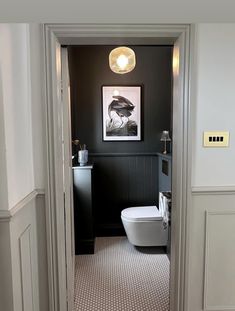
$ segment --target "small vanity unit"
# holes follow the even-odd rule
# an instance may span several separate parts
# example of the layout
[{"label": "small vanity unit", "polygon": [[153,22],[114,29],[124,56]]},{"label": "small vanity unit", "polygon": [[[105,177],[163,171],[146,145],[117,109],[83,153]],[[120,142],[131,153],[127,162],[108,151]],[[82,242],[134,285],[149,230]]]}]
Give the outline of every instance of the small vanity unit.
[{"label": "small vanity unit", "polygon": [[163,192],[163,194],[167,197],[169,214],[168,231],[167,252],[169,258],[170,258],[170,254],[171,236],[171,191],[172,185],[171,187],[172,177],[172,158],[171,154],[168,154],[158,153],[158,158],[159,176],[158,180],[159,184],[159,192]]},{"label": "small vanity unit", "polygon": [[94,233],[92,199],[92,183],[93,165],[89,165],[81,166],[73,166],[74,199],[74,214],[75,236],[75,255],[84,254],[94,254]]}]

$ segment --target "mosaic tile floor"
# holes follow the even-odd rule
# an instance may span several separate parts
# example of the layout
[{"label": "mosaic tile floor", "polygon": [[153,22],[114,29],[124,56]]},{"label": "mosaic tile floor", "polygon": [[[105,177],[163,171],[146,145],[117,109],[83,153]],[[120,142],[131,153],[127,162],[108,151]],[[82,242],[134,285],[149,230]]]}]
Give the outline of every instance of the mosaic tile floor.
[{"label": "mosaic tile floor", "polygon": [[156,248],[144,249],[146,248],[136,248],[129,243],[126,237],[102,237],[96,238],[95,255],[82,255],[76,256],[75,277],[75,306],[74,311],[169,311],[169,259],[162,249]]}]

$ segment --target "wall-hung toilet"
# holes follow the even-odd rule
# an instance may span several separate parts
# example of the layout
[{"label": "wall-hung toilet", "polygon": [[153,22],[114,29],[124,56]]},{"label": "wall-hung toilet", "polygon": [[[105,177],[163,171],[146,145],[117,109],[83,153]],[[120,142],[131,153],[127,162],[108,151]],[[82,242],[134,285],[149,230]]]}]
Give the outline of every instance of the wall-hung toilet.
[{"label": "wall-hung toilet", "polygon": [[166,246],[168,237],[168,228],[167,224],[163,220],[163,213],[155,206],[142,206],[140,207],[132,207],[122,210],[121,215],[122,222],[128,239],[130,243],[136,246]]}]

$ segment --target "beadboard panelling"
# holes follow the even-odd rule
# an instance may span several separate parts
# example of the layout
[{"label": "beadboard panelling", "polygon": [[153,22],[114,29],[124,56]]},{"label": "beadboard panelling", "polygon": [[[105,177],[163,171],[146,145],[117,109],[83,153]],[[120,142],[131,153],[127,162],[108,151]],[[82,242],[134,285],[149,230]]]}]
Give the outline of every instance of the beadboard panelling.
[{"label": "beadboard panelling", "polygon": [[105,235],[105,227],[107,230],[107,234],[112,235],[112,229],[114,235],[120,231],[122,227],[120,215],[121,215],[121,210],[127,207],[142,205],[153,205],[158,203],[158,158],[156,155],[144,156],[128,156],[126,155],[117,157],[115,156],[104,157],[96,156],[91,157],[91,161],[94,162],[93,179],[93,195],[95,222],[97,233],[102,235],[101,230]]},{"label": "beadboard panelling", "polygon": [[31,225],[29,225],[19,238],[20,260],[21,275],[22,293],[22,298],[23,310],[25,311],[29,311],[34,310],[33,303],[33,290],[32,277],[33,279],[32,271],[33,267],[32,266],[31,245],[30,237]]},{"label": "beadboard panelling", "polygon": [[234,305],[235,301],[234,297],[235,287],[235,272],[234,268],[235,256],[235,239],[234,235],[235,221],[235,193],[221,189],[221,192],[204,189],[201,187],[200,192],[194,192],[192,198],[192,205],[189,211],[188,217],[189,221],[188,227],[189,263],[189,267],[186,308],[187,311],[210,311],[212,310],[223,311],[227,310],[234,311]]},{"label": "beadboard panelling", "polygon": [[204,310],[206,311],[221,310],[219,311],[231,310],[235,311],[235,263],[235,236],[234,232],[235,224],[235,211],[226,211],[226,206],[224,211],[212,212],[206,212],[206,232],[205,267],[204,290]]}]

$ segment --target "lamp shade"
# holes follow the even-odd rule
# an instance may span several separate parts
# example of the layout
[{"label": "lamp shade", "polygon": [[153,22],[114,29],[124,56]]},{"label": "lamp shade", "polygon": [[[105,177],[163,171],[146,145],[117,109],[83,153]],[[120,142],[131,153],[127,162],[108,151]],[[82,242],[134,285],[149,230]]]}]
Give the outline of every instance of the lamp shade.
[{"label": "lamp shade", "polygon": [[164,141],[171,141],[171,140],[169,136],[169,131],[164,130],[161,135],[161,139],[159,140]]},{"label": "lamp shade", "polygon": [[109,55],[109,65],[112,71],[119,74],[124,74],[130,72],[134,69],[136,64],[136,60],[134,51],[130,48],[123,46],[122,46],[112,50]]}]

